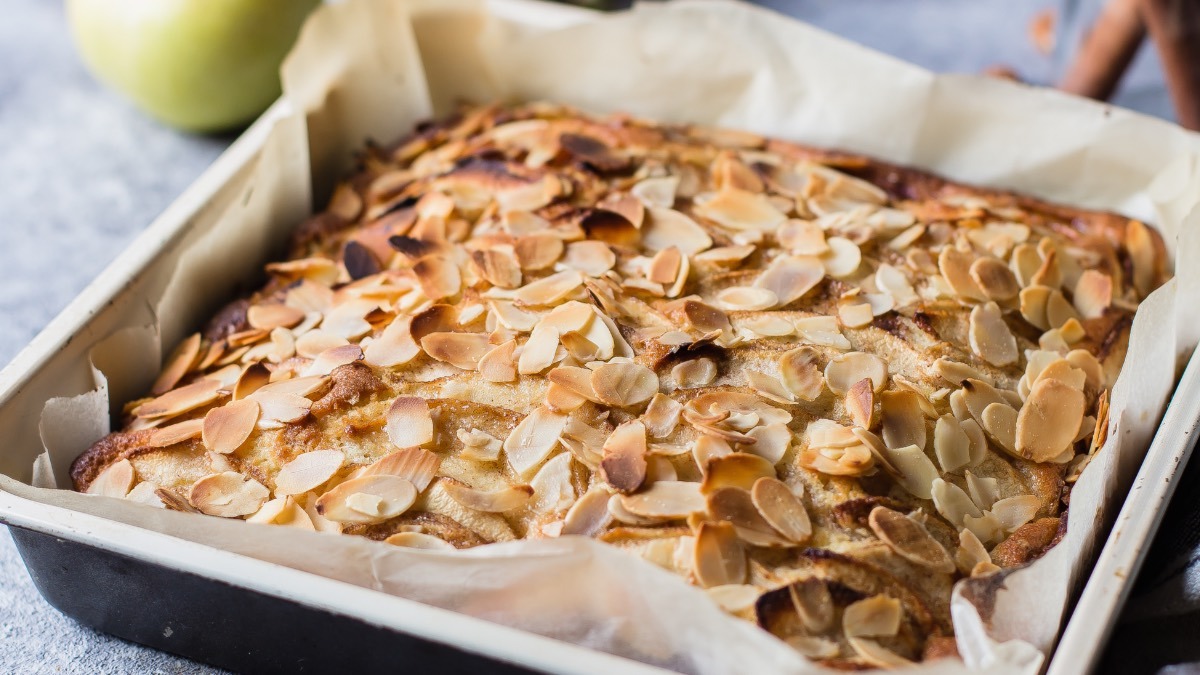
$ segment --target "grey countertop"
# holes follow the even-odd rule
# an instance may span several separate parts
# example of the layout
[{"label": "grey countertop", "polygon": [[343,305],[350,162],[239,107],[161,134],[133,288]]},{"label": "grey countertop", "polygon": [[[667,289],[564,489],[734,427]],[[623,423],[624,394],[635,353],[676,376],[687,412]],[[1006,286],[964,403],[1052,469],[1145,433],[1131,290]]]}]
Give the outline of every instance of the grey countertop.
[{"label": "grey countertop", "polygon": [[[178,133],[149,120],[119,97],[96,83],[82,67],[73,49],[60,3],[43,0],[8,0],[0,26],[0,290],[0,364],[6,363],[25,345],[229,144],[230,137],[198,137]],[[1051,0],[908,0],[772,0],[765,3],[873,47],[939,71],[975,72],[994,64],[1008,64],[1034,82],[1052,81],[1063,60],[1038,54],[1027,37],[1027,23],[1039,9],[1060,4]],[[212,673],[212,669],[95,633],[58,614],[38,596],[6,533],[0,535],[0,672],[113,673]],[[1151,53],[1142,54],[1116,102],[1164,116],[1168,108]]]}]

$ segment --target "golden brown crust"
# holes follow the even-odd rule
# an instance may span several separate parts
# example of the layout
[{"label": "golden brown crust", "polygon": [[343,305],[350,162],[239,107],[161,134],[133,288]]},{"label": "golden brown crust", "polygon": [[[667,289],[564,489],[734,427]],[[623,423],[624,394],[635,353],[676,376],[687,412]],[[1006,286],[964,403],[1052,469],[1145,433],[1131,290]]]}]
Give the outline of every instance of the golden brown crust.
[{"label": "golden brown crust", "polygon": [[[656,562],[700,587],[750,588],[758,602],[726,610],[759,624],[821,663],[845,669],[955,655],[948,599],[955,582],[1033,560],[1061,537],[1069,460],[1087,452],[1101,399],[1121,367],[1136,303],[1165,279],[1164,245],[1155,231],[1120,216],[1052,205],[1020,195],[961,185],[913,169],[734,131],[658,125],[622,116],[594,120],[562,106],[478,107],[361,155],[360,172],[337,187],[328,208],[297,228],[290,260],[270,265],[264,289],[227,307],[166,367],[178,384],[157,398],[131,402],[127,428],[96,443],[72,468],[76,487],[125,497],[129,472],[137,494],[166,489],[174,508],[383,539],[399,545],[470,546],[515,539],[583,534]],[[822,620],[800,617],[803,602],[816,603]]]}]

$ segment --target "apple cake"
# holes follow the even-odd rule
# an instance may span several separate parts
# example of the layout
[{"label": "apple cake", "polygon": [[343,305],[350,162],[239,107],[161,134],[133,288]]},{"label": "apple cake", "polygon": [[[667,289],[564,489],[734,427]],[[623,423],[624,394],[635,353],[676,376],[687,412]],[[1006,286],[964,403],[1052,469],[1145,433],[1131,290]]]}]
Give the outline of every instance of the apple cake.
[{"label": "apple cake", "polygon": [[955,654],[949,601],[955,581],[1029,563],[1063,537],[1070,486],[1105,439],[1108,392],[1121,367],[1136,306],[1167,277],[1165,248],[1157,233],[1138,221],[969,186],[875,160],[737,131],[655,123],[620,114],[597,119],[561,105],[475,106],[387,146],[369,144],[323,211],[297,227],[288,260],[267,264],[265,287],[229,305],[173,351],[146,397],[127,404],[121,430],[98,441],[72,465],[76,489],[171,509],[263,524],[361,536],[405,547],[447,550],[518,539],[580,535],[623,548],[705,590],[725,611],[756,623],[817,661],[840,667],[883,667]]}]

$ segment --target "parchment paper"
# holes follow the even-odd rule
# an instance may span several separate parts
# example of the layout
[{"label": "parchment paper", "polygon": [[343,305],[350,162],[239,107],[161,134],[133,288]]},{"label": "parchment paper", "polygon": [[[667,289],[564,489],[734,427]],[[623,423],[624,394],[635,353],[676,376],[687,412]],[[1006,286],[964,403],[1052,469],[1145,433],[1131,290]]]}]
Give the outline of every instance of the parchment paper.
[{"label": "parchment paper", "polygon": [[[658,120],[722,125],[858,152],[934,171],[958,180],[1018,190],[1054,201],[1120,212],[1156,223],[1174,259],[1200,260],[1200,140],[1171,125],[1133,113],[1003,81],[931,74],[763,10],[729,2],[689,2],[645,6],[564,29],[544,30],[489,14],[481,3],[355,0],[318,9],[284,68],[285,91],[296,112],[278,123],[245,183],[250,188],[215,223],[194,223],[165,282],[142,290],[156,320],[149,325],[132,324],[97,344],[92,353],[95,392],[47,402],[41,424],[46,452],[36,463],[34,488],[0,475],[0,488],[27,498],[90,513],[637,659],[695,673],[820,671],[764,631],[723,614],[697,590],[651,564],[595,542],[573,538],[500,544],[448,554],[406,550],[353,537],[336,537],[165,511],[64,490],[69,462],[108,428],[109,408],[150,381],[160,362],[159,345],[173,343],[203,319],[225,286],[212,282],[214,272],[249,279],[292,224],[287,207],[311,194],[304,150],[311,156],[313,188],[321,195],[365,140],[398,138],[422,118],[446,113],[456,100],[541,99],[570,103],[591,112],[625,111]],[[951,610],[966,667],[991,672],[1036,672],[1057,633],[1069,594],[1086,572],[1104,524],[1115,512],[1154,432],[1177,376],[1200,334],[1200,266],[1191,263],[1143,304],[1133,325],[1129,357],[1112,395],[1109,440],[1071,492],[1068,535],[1055,549],[1025,569],[1009,573],[996,593],[960,582]],[[965,667],[952,659],[921,666],[920,672],[950,673]],[[982,598],[995,607],[981,613],[969,600]]]}]

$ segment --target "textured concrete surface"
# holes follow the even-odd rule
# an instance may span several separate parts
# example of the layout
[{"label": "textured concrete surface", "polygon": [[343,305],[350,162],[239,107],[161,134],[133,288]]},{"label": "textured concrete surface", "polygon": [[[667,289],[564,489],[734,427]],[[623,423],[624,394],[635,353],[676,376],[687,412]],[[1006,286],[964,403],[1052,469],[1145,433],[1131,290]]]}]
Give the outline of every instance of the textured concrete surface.
[{"label": "textured concrete surface", "polygon": [[[231,139],[186,136],[162,127],[92,80],[74,54],[60,4],[43,0],[7,0],[0,28],[0,290],[0,364],[6,363],[216,157]],[[997,63],[1010,65],[1032,82],[1052,82],[1065,57],[1038,55],[1027,38],[1027,23],[1037,10],[1057,4],[1051,0],[907,0],[770,0],[764,3],[800,16],[873,47],[940,71],[973,72]],[[0,533],[0,673],[211,673],[211,669],[95,633],[58,614],[38,597],[6,533]],[[1117,102],[1162,115],[1167,108],[1151,55],[1143,54]]]}]

